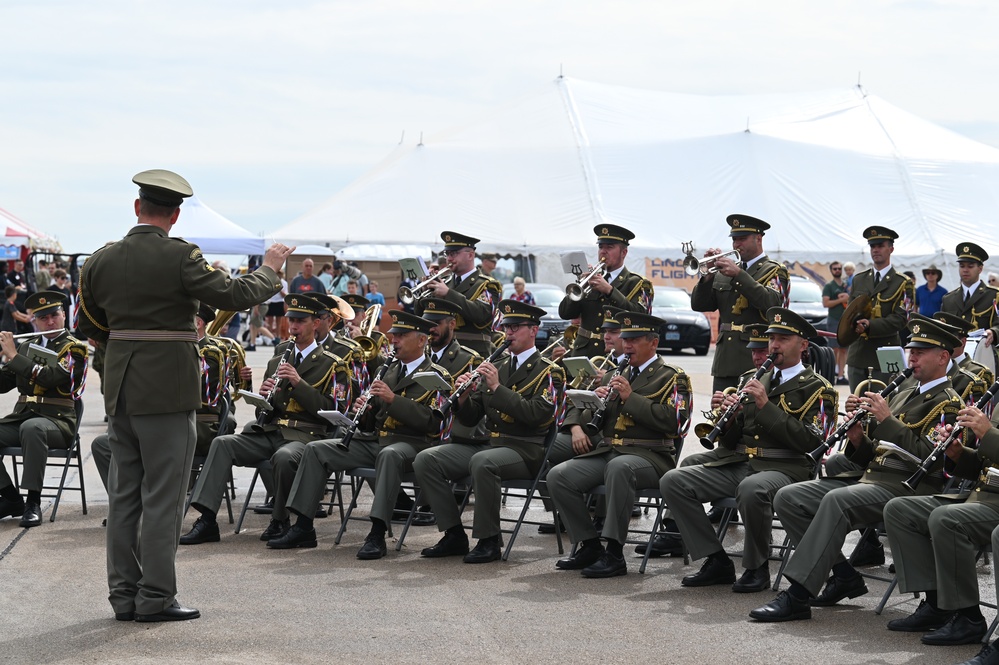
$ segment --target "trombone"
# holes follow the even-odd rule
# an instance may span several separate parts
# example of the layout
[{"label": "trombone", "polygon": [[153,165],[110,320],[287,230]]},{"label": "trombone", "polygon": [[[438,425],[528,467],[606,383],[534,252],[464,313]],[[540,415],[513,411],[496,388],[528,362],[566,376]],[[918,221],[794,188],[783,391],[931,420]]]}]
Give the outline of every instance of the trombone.
[{"label": "trombone", "polygon": [[592,287],[589,283],[596,275],[605,273],[605,263],[601,259],[592,269],[590,272],[580,277],[577,281],[566,286],[565,291],[566,295],[572,301],[577,302],[583,299],[592,291]]},{"label": "trombone", "polygon": [[406,286],[401,286],[397,293],[397,298],[400,303],[407,305],[411,305],[418,299],[425,297],[427,289],[430,283],[437,280],[445,280],[450,278],[453,272],[450,267],[444,267],[434,274],[428,277],[422,282],[411,288]]},{"label": "trombone", "polygon": [[560,345],[567,349],[570,349],[575,340],[579,327],[577,324],[569,324],[564,330],[560,336],[558,337],[540,352],[540,355],[544,357]]},{"label": "trombone", "polygon": [[694,249],[693,242],[682,243],[687,253],[682,262],[686,274],[692,276],[714,274],[719,270],[715,264],[717,259],[725,257],[734,260],[739,260],[739,251],[734,249],[724,253],[698,258],[694,256]]}]

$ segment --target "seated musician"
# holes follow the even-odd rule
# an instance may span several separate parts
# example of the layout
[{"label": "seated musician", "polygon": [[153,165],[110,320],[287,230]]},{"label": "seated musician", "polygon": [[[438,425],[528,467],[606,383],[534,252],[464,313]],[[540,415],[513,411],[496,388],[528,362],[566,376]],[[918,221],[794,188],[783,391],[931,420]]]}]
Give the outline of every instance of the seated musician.
[{"label": "seated musician", "polygon": [[270,412],[260,411],[256,422],[247,424],[242,433],[217,437],[211,444],[207,459],[195,485],[191,503],[201,514],[189,532],[180,538],[180,543],[186,545],[219,541],[220,535],[216,519],[232,464],[251,467],[269,458],[273,466],[275,503],[271,522],[260,538],[266,541],[279,537],[290,527],[285,503],[300,460],[307,443],[324,438],[330,423],[317,414],[321,410],[346,410],[350,399],[350,375],[347,365],[341,358],[319,347],[315,340],[315,324],[321,312],[315,299],[293,294],[286,297],[287,316],[294,345],[286,348],[285,356],[270,358],[260,392],[274,409]]},{"label": "seated musician", "polygon": [[[623,373],[607,372],[596,392],[606,403],[600,412],[572,407],[563,424],[571,431],[575,458],[559,464],[548,473],[547,482],[553,499],[564,520],[573,543],[582,543],[575,555],[558,561],[555,567],[564,570],[581,570],[583,577],[600,578],[627,574],[623,548],[637,490],[657,488],[662,474],[675,467],[676,444],[681,441],[689,419],[689,408],[692,389],[688,377],[682,369],[665,364],[657,354],[660,330],[665,323],[654,316],[622,311],[619,315],[620,336],[630,366]],[[606,516],[602,532],[598,534],[590,518],[586,503],[587,493],[598,485],[606,485]],[[602,435],[598,442],[585,427],[593,425]],[[600,541],[601,535],[607,540],[606,550]]]},{"label": "seated musician", "polygon": [[[0,392],[6,393],[16,388],[20,395],[12,413],[0,419],[0,446],[23,448],[23,468],[19,484],[28,492],[25,500],[3,466],[0,462],[0,518],[21,516],[19,524],[22,528],[41,525],[41,492],[43,488],[45,465],[50,448],[68,449],[72,445],[77,423],[74,401],[81,398],[87,371],[88,351],[86,344],[74,338],[65,328],[64,295],[51,291],[41,291],[27,296],[24,307],[32,313],[38,337],[22,340],[18,346],[11,332],[0,332],[0,351],[4,359],[0,363]],[[57,358],[45,360],[31,350],[31,344],[41,346],[56,354]]]},{"label": "seated musician", "polygon": [[[835,422],[837,394],[829,383],[802,363],[802,355],[816,330],[801,316],[785,308],[774,307],[767,310],[769,349],[774,359],[773,369],[745,384],[741,390],[747,397],[719,441],[728,453],[705,463],[667,471],[660,482],[660,489],[693,559],[707,558],[699,572],[683,578],[682,585],[689,587],[731,583],[734,592],[754,592],[769,588],[770,582],[768,563],[773,512],[772,498],[780,487],[811,478],[814,467],[808,454],[823,441],[824,418]],[[736,581],[734,568],[703,509],[703,502],[735,496],[745,528],[743,575]]]},{"label": "seated musician", "polygon": [[[463,393],[455,406],[457,420],[465,426],[474,427],[482,420],[490,434],[489,446],[450,444],[420,453],[414,466],[418,483],[428,497],[443,536],[437,545],[423,550],[424,557],[440,557],[464,554],[465,563],[491,562],[501,557],[501,532],[500,528],[501,484],[502,480],[534,478],[545,460],[545,438],[557,414],[564,381],[564,371],[550,360],[541,357],[535,346],[537,331],[546,310],[513,300],[499,302],[501,328],[510,342],[509,355],[480,365],[475,374],[467,373],[456,380],[458,386],[473,380],[480,381],[477,386]],[[448,481],[468,476],[472,477],[475,500],[473,536],[480,540],[470,553],[468,540]],[[568,459],[572,449],[552,453],[552,463]]]},{"label": "seated musician", "polygon": [[[962,404],[947,375],[952,353],[958,342],[955,328],[922,318],[909,322],[909,362],[916,384],[901,388],[888,402],[877,392],[867,392],[859,399],[854,396],[847,404],[848,416],[852,416],[858,406],[872,414],[871,432],[867,435],[859,421],[847,431],[849,442],[845,453],[850,460],[867,469],[858,481],[842,478],[823,478],[782,488],[774,499],[775,508],[795,549],[784,572],[792,584],[771,602],[750,612],[750,617],[763,622],[811,619],[811,606],[832,606],[841,600],[865,594],[868,590],[862,576],[844,559],[841,549],[850,530],[859,526],[880,524],[885,504],[895,497],[911,493],[903,484],[918,467],[920,461],[914,461],[877,442],[888,441],[922,461],[933,448],[928,438],[942,422],[953,422]],[[943,491],[942,459],[932,473],[917,488],[923,494]]]},{"label": "seated musician", "polygon": [[358,399],[354,406],[359,425],[346,450],[342,447],[343,439],[328,439],[311,442],[307,447],[287,501],[287,508],[298,516],[296,522],[284,536],[267,544],[272,550],[318,546],[312,517],[324,494],[327,480],[333,473],[361,467],[375,467],[374,498],[370,513],[371,529],[357,555],[359,559],[377,559],[386,556],[385,532],[392,518],[403,474],[411,470],[412,462],[419,452],[437,444],[445,432],[445,422],[433,410],[445,393],[427,390],[412,377],[415,373],[434,372],[451,385],[451,378],[447,371],[432,362],[425,353],[427,336],[434,323],[404,311],[391,310],[392,326],[388,331],[394,352],[393,360],[385,365],[382,378],[372,381],[368,391],[370,399]]}]

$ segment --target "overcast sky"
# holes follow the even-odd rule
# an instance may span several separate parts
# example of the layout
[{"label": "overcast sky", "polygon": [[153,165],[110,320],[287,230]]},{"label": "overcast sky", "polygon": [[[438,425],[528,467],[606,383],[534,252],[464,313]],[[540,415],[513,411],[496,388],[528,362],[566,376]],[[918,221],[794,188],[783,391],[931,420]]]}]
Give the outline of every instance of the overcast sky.
[{"label": "overcast sky", "polygon": [[147,168],[168,168],[186,176],[203,202],[255,233],[273,231],[320,204],[383,159],[402,139],[407,143],[473,119],[496,105],[540,89],[559,74],[605,83],[697,94],[801,92],[854,86],[859,74],[865,89],[908,111],[999,148],[999,3],[974,0],[701,2],[477,1],[276,3],[252,0],[195,2],[4,0],[0,12],[0,207],[60,239],[66,251],[88,251],[122,235],[134,221],[132,175]]}]

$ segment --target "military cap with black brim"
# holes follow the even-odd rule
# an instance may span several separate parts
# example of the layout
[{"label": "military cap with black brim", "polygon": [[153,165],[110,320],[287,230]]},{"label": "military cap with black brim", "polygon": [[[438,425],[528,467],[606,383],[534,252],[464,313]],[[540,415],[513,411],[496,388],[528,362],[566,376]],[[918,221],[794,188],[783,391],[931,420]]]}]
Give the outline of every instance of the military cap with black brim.
[{"label": "military cap with black brim", "polygon": [[771,228],[767,222],[748,215],[737,214],[727,216],[726,221],[730,228],[730,237],[739,237],[752,234],[757,234],[764,235],[766,231]]},{"label": "military cap with black brim", "polygon": [[960,345],[960,340],[953,327],[935,320],[927,320],[923,318],[914,318],[908,322],[907,327],[910,333],[910,342],[904,347],[908,349],[917,348],[936,348],[945,350],[952,354],[955,348]]},{"label": "military cap with black brim", "polygon": [[548,312],[542,308],[510,299],[505,299],[500,301],[497,307],[502,316],[500,325],[517,324],[540,325],[540,321]]},{"label": "military cap with black brim", "polygon": [[193,195],[193,191],[190,185],[184,178],[173,172],[161,169],[154,169],[141,172],[135,175],[132,180],[139,188],[139,195],[141,199],[165,207],[179,207],[184,199]]},{"label": "military cap with black brim", "polygon": [[767,310],[768,327],[764,333],[769,334],[784,334],[797,335],[807,339],[817,335],[815,328],[805,319],[790,309],[779,307],[773,307]]},{"label": "military cap with black brim", "polygon": [[898,233],[886,227],[880,226],[870,226],[864,230],[863,235],[869,245],[875,245],[885,241],[893,241],[899,238]]},{"label": "military cap with black brim", "polygon": [[205,324],[211,323],[216,317],[216,310],[210,306],[204,303],[200,303],[197,315]]},{"label": "military cap with black brim", "polygon": [[658,336],[665,323],[662,319],[648,314],[625,311],[621,313],[619,320],[621,324],[621,338],[625,339],[643,337],[650,334]]},{"label": "military cap with black brim", "polygon": [[54,308],[61,307],[67,299],[66,295],[59,292],[43,290],[31,294],[25,299],[24,306],[26,310],[31,310],[36,316],[45,311]]},{"label": "military cap with black brim", "polygon": [[977,244],[968,242],[958,244],[955,250],[958,262],[968,261],[983,264],[988,260],[989,256],[985,250]]},{"label": "military cap with black brim", "polygon": [[320,305],[322,311],[327,311],[332,314],[336,314],[342,319],[346,321],[350,321],[354,319],[356,315],[355,311],[351,305],[345,300],[335,295],[322,293],[307,293],[299,295],[315,299]]},{"label": "military cap with black brim", "polygon": [[417,332],[425,334],[429,334],[436,324],[415,314],[399,310],[390,310],[389,314],[391,318],[391,326],[387,332],[394,334],[402,334],[410,332]]},{"label": "military cap with black brim", "polygon": [[480,239],[451,231],[443,231],[440,236],[444,242],[445,249],[459,249],[468,247],[473,248],[477,245]]},{"label": "military cap with black brim", "polygon": [[[933,314],[931,318],[955,328],[958,332],[960,337],[966,337],[971,331],[975,329],[971,322],[964,319],[957,315],[947,312],[940,311]],[[910,318],[914,318],[918,315],[913,314]]]},{"label": "military cap with black brim", "polygon": [[369,300],[363,296],[358,294],[346,294],[341,297],[346,302],[353,308],[355,312],[363,312],[372,304]]},{"label": "military cap with black brim", "polygon": [[600,224],[594,227],[593,231],[597,236],[598,243],[620,243],[628,246],[630,240],[635,239],[635,234],[621,225],[609,224]]},{"label": "military cap with black brim", "polygon": [[749,341],[746,348],[753,349],[769,348],[769,338],[766,332],[767,326],[763,324],[757,324],[750,326],[746,329],[749,335]]},{"label": "military cap with black brim", "polygon": [[285,297],[286,311],[286,317],[290,319],[301,319],[309,317],[318,317],[326,307],[313,297],[302,294],[290,294]]},{"label": "military cap with black brim", "polygon": [[427,298],[420,301],[424,309],[422,316],[424,318],[436,322],[446,318],[457,318],[462,312],[460,305],[444,299]]},{"label": "military cap with black brim", "polygon": [[613,307],[604,307],[604,320],[600,327],[602,330],[615,329],[621,328],[621,324],[619,318],[625,310]]}]

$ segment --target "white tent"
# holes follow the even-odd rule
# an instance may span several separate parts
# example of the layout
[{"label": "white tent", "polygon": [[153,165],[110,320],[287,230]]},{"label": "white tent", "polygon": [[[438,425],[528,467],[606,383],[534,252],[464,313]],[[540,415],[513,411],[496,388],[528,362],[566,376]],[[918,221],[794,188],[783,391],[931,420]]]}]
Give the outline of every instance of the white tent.
[{"label": "white tent", "polygon": [[204,254],[248,255],[262,255],[265,250],[265,240],[224,217],[203,203],[196,196],[192,196],[182,204],[179,218],[171,231],[171,235],[180,237],[199,246]]},{"label": "white tent", "polygon": [[651,265],[675,270],[683,241],[694,240],[699,253],[711,246],[729,246],[724,218],[731,213],[754,215],[773,224],[764,242],[769,255],[788,262],[869,261],[861,230],[871,225],[885,225],[901,233],[892,263],[917,270],[933,261],[947,272],[953,265],[955,244],[977,238],[988,248],[999,218],[999,152],[902,111],[859,87],[840,91],[781,95],[699,96],[633,89],[560,78],[541,91],[511,103],[477,121],[430,138],[416,146],[400,146],[378,166],[314,210],[273,233],[279,240],[327,243],[336,248],[358,243],[421,244],[441,249],[438,233],[448,227],[481,238],[480,250],[550,256],[564,249],[594,249],[593,226],[608,220],[635,230],[629,265],[646,273]]},{"label": "white tent", "polygon": [[10,255],[10,259],[20,253],[14,248],[26,246],[36,249],[57,252],[61,252],[61,246],[55,239],[32,227],[12,213],[0,208],[0,246],[12,249],[14,253]]}]

